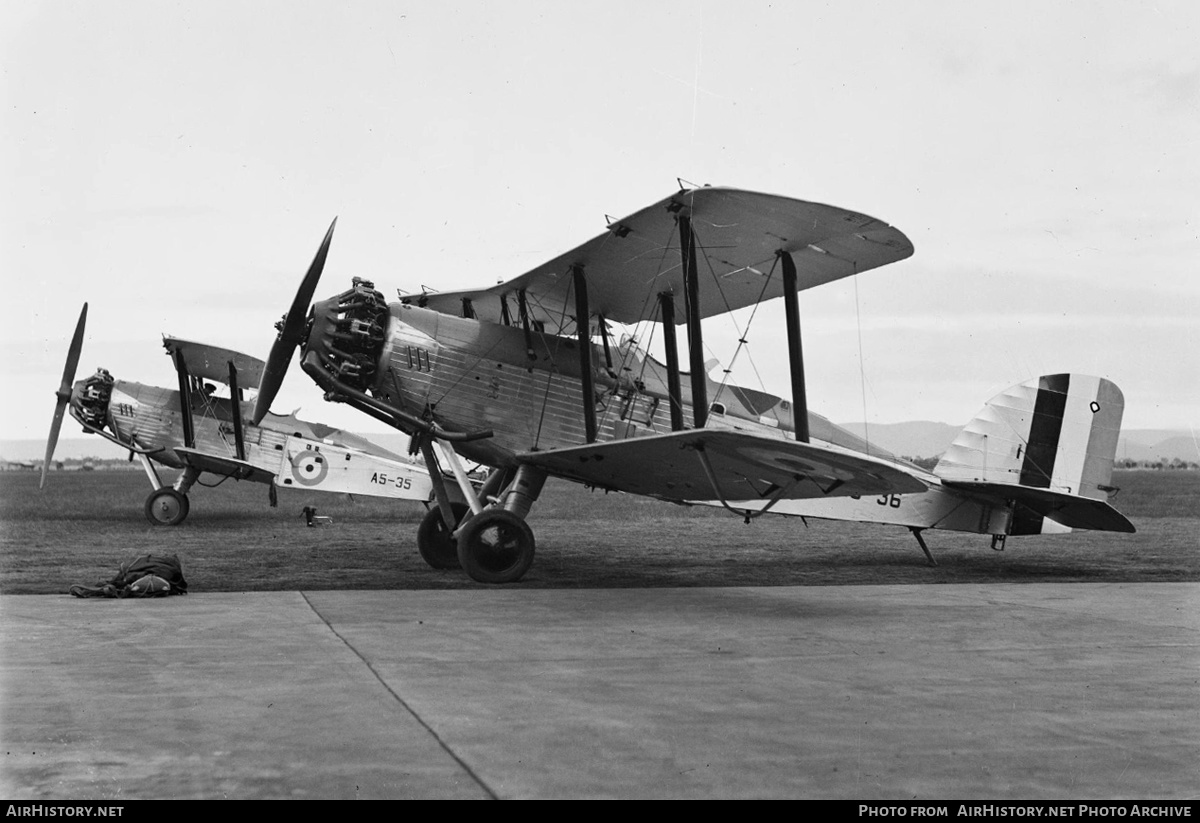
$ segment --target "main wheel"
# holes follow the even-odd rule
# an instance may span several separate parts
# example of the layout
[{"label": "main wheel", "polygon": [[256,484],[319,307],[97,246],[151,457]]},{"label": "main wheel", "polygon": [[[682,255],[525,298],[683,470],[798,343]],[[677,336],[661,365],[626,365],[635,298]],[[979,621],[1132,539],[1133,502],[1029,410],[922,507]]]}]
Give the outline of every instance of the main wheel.
[{"label": "main wheel", "polygon": [[152,492],[147,499],[145,505],[145,514],[150,523],[157,526],[163,525],[172,526],[180,524],[187,517],[190,507],[188,497],[171,487],[163,487]]},{"label": "main wheel", "polygon": [[506,583],[518,581],[532,564],[536,542],[531,530],[522,518],[506,510],[486,510],[471,519],[460,533],[457,548],[458,559],[462,567],[473,580],[486,583]]},{"label": "main wheel", "polygon": [[[428,565],[435,569],[456,569],[460,567],[456,542],[452,534],[452,530],[447,528],[441,515],[440,508],[435,505],[425,515],[417,530],[417,541],[419,553]],[[450,503],[456,527],[470,510],[467,505],[460,503]]]}]

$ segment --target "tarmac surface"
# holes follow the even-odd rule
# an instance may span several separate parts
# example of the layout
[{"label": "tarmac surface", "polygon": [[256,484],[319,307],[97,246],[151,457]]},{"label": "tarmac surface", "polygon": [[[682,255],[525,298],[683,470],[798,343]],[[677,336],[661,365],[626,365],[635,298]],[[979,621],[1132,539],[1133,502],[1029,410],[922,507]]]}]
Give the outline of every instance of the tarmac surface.
[{"label": "tarmac surface", "polygon": [[24,595],[1,596],[0,798],[33,800],[175,798],[742,798],[1166,800],[1200,797],[1200,583],[1046,584],[561,590],[347,591],[194,594],[155,600],[114,600]]}]

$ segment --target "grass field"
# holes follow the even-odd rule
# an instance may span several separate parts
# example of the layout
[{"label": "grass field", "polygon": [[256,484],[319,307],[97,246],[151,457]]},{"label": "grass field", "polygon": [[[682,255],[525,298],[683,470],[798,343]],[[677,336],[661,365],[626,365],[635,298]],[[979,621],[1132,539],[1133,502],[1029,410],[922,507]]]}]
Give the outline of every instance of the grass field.
[{"label": "grass field", "polygon": [[[940,565],[930,569],[913,537],[903,528],[798,519],[766,516],[748,525],[722,511],[676,506],[624,495],[608,495],[552,480],[528,519],[539,543],[533,568],[517,586],[530,588],[883,584],[887,583],[1200,581],[1200,472],[1122,471],[1113,480],[1122,490],[1114,503],[1139,529],[1136,535],[1081,532],[1065,535],[1011,539],[1003,553],[990,551],[988,537],[929,531],[925,537]],[[120,563],[140,553],[178,554],[192,592],[327,589],[438,589],[482,587],[460,572],[433,571],[416,554],[415,530],[425,510],[420,504],[280,490],[278,509],[268,508],[266,486],[229,481],[214,489],[194,488],[190,518],[177,528],[151,527],[141,512],[149,487],[141,472],[76,472],[51,475],[47,490],[39,492],[35,473],[0,473],[0,593],[65,593],[73,583],[91,584],[112,577]],[[331,527],[307,528],[299,510],[308,504],[335,519]]]}]

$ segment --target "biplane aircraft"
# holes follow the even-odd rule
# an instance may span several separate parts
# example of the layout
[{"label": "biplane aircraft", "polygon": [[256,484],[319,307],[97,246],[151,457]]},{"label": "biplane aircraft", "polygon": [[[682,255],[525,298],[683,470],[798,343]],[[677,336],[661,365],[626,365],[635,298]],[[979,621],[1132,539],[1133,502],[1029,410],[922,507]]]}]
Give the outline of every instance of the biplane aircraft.
[{"label": "biplane aircraft", "polygon": [[[431,499],[432,484],[422,468],[353,434],[286,415],[265,414],[263,420],[252,423],[245,419],[250,408],[243,392],[258,385],[265,364],[261,360],[226,349],[165,336],[163,343],[178,375],[177,391],[116,379],[103,367],[85,380],[74,381],[82,346],[88,306],[84,304],[72,339],[59,389],[41,477],[43,487],[66,409],[85,431],[113,442],[139,459],[153,488],[143,507],[149,522],[156,525],[179,525],[190,513],[189,492],[205,473],[221,482],[230,478],[268,484],[274,506],[277,486],[427,501]],[[154,463],[183,471],[172,486],[163,483]],[[210,380],[228,386],[229,397],[218,396],[217,387]]]},{"label": "biplane aircraft", "polygon": [[[603,234],[513,280],[482,290],[409,295],[390,305],[369,281],[354,278],[350,290],[310,306],[328,254],[336,219],[330,227],[277,333],[264,372],[252,421],[261,420],[283,380],[292,354],[300,346],[302,368],[334,402],[343,402],[408,434],[426,462],[437,502],[417,529],[418,551],[435,568],[461,567],[476,581],[501,583],[519,580],[532,563],[536,541],[525,519],[549,476],[680,503],[711,502],[747,517],[811,503],[857,505],[862,501],[923,496],[939,485],[936,477],[888,457],[869,454],[853,442],[809,426],[797,292],[905,259],[914,251],[905,234],[873,217],[831,206],[749,191],[705,187],[680,191],[609,226]],[[717,399],[705,372],[702,320],[774,299],[783,298],[792,399],[775,403],[791,422],[786,428],[764,422],[761,408]],[[666,363],[658,364],[631,339],[613,340],[612,323],[661,327]],[[1025,489],[997,492],[998,477],[986,473],[956,485],[995,502],[1030,499]],[[461,457],[492,468],[479,493],[468,482]],[[466,503],[451,500],[433,445],[438,444]],[[681,368],[675,326],[686,325],[689,372]]]}]

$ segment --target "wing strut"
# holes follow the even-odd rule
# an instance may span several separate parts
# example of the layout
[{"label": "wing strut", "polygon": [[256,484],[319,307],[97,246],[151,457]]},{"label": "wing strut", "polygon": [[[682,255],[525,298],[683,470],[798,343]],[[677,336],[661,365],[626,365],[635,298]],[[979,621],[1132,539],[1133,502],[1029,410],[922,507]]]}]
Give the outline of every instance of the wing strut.
[{"label": "wing strut", "polygon": [[609,336],[609,331],[606,320],[602,313],[598,317],[598,324],[601,335],[605,357],[605,365],[611,377],[613,364],[610,347]]},{"label": "wing strut", "polygon": [[594,379],[591,358],[590,313],[586,281],[582,266],[571,266],[576,307],[576,321],[582,383],[582,399],[587,444],[596,441],[596,425]]},{"label": "wing strut", "polygon": [[536,360],[531,334],[529,313],[528,309],[527,298],[525,288],[518,290],[518,305],[519,319],[523,329],[526,346],[526,350],[527,358],[531,361]]},{"label": "wing strut", "polygon": [[235,440],[236,455],[239,460],[245,460],[245,447],[242,423],[240,390],[237,381],[237,369],[231,359],[228,363],[233,424]]},{"label": "wing strut", "polygon": [[806,443],[810,441],[798,299],[797,272],[791,253],[781,251],[777,253],[781,259],[783,275],[783,295],[786,317],[793,403],[793,425],[797,441]]},{"label": "wing strut", "polygon": [[675,330],[674,296],[669,292],[661,292],[659,296],[662,323],[664,332],[664,343],[668,376],[668,392],[672,431],[679,431],[684,429],[678,353]]},{"label": "wing strut", "polygon": [[180,349],[176,348],[173,353],[173,358],[175,363],[179,385],[180,403],[184,437],[184,447],[189,448],[195,448],[195,442],[189,382],[189,374]]},{"label": "wing strut", "polygon": [[707,389],[705,377],[703,344],[695,240],[689,218],[682,214],[678,219],[683,270],[685,275],[685,295],[691,379],[691,390],[695,428],[704,428],[708,413]]}]

